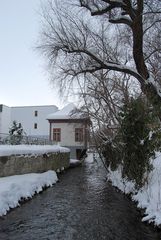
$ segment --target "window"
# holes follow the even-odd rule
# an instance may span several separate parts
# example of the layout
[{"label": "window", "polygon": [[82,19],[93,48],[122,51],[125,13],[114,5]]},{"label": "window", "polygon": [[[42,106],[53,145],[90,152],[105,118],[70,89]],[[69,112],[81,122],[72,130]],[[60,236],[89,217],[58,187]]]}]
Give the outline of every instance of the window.
[{"label": "window", "polygon": [[39,116],[38,115],[38,113],[37,109],[34,113],[35,117]]},{"label": "window", "polygon": [[34,123],[34,129],[37,129],[37,123]]},{"label": "window", "polygon": [[60,142],[61,140],[61,129],[59,128],[54,128],[53,131],[53,141]]},{"label": "window", "polygon": [[75,128],[75,141],[78,142],[82,142],[83,140],[83,128]]}]

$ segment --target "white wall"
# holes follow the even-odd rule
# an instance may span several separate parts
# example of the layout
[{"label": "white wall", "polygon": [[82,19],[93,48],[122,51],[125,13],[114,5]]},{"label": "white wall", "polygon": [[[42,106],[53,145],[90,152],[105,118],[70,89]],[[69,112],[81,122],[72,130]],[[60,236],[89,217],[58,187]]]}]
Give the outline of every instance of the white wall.
[{"label": "white wall", "polygon": [[[30,106],[16,107],[12,107],[11,116],[11,121],[12,123],[15,119],[18,123],[21,123],[23,128],[27,135],[38,136],[49,136],[49,124],[47,120],[46,119],[47,115],[53,113],[57,111],[57,107],[53,105],[54,106],[49,106]],[[37,123],[37,129],[34,129],[34,123]],[[35,111],[38,111],[38,115],[36,118],[35,114]]]},{"label": "white wall", "polygon": [[2,106],[2,112],[0,112],[0,133],[7,134],[9,133],[9,129],[11,121],[11,108],[7,106],[3,105]]},{"label": "white wall", "polygon": [[84,128],[84,125],[80,123],[52,123],[51,126],[51,140],[53,140],[53,128],[61,128],[61,140],[60,145],[63,146],[84,146],[84,142],[75,142],[75,128]]},{"label": "white wall", "polygon": [[0,112],[0,134],[2,131],[2,112]]}]

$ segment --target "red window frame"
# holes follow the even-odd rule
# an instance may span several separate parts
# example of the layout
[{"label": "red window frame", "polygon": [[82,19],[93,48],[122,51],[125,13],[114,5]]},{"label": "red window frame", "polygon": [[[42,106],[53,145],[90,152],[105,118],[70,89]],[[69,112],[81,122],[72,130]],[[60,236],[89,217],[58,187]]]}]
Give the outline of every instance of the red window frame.
[{"label": "red window frame", "polygon": [[75,142],[83,142],[83,128],[75,128]]},{"label": "red window frame", "polygon": [[53,141],[58,142],[62,141],[61,140],[61,128],[53,128]]}]

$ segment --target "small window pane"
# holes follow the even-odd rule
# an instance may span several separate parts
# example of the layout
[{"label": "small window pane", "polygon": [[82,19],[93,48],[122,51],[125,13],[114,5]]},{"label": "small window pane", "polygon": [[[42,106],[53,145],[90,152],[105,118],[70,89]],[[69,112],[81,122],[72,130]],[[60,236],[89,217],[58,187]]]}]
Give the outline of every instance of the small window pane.
[{"label": "small window pane", "polygon": [[34,113],[35,117],[39,116],[38,115],[38,113],[37,109]]},{"label": "small window pane", "polygon": [[34,129],[37,129],[37,123],[34,123]]},{"label": "small window pane", "polygon": [[0,111],[1,113],[3,109],[3,105],[1,103],[0,107]]}]

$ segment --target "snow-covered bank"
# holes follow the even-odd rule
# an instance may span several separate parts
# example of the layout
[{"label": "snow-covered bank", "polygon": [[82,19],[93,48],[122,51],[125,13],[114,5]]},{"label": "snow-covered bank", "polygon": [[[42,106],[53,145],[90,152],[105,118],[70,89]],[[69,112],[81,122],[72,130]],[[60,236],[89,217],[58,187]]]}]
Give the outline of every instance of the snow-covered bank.
[{"label": "snow-covered bank", "polygon": [[153,170],[151,172],[148,177],[148,184],[138,191],[137,192],[134,186],[134,183],[130,181],[127,181],[127,179],[123,179],[121,173],[121,168],[119,168],[115,171],[111,171],[109,168],[109,173],[107,177],[112,183],[112,185],[118,188],[122,191],[127,194],[132,194],[132,199],[137,202],[137,207],[145,209],[145,217],[143,217],[142,221],[154,222],[154,225],[161,225],[161,152],[157,152],[159,153],[156,153],[156,157],[152,162],[153,166]]},{"label": "snow-covered bank", "polygon": [[76,167],[81,165],[83,163],[79,160],[75,159],[70,159],[70,166],[71,168]]},{"label": "snow-covered bank", "polygon": [[47,187],[51,186],[56,183],[58,179],[56,174],[55,171],[48,171],[40,174],[30,173],[32,174],[18,175],[13,176],[0,178],[0,216],[4,215],[12,208],[14,208],[20,205],[19,201],[20,202],[23,198],[24,199],[32,198],[33,195],[42,191],[43,187]]},{"label": "snow-covered bank", "polygon": [[91,151],[90,153],[87,153],[87,157],[85,158],[85,162],[89,163],[93,163],[94,161],[94,155]]},{"label": "snow-covered bank", "polygon": [[0,145],[0,156],[20,155],[23,154],[41,155],[46,153],[61,152],[67,152],[71,151],[67,148],[58,146],[59,145]]}]

